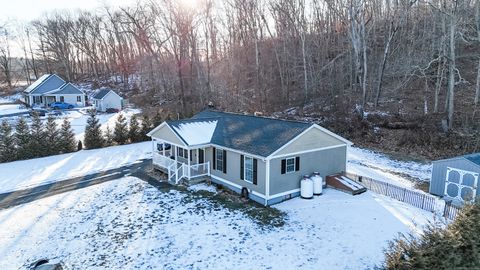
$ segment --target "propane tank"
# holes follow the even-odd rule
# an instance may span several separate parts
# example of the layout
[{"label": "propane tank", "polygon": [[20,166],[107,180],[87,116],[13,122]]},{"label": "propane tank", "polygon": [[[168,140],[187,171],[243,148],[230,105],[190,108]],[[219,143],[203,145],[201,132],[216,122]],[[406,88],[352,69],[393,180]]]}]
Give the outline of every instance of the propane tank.
[{"label": "propane tank", "polygon": [[313,182],[313,194],[316,195],[321,195],[323,191],[323,178],[321,177],[319,172],[314,172],[311,178]]},{"label": "propane tank", "polygon": [[302,180],[301,181],[301,197],[305,199],[312,199],[313,197],[313,182],[308,175],[304,175]]}]

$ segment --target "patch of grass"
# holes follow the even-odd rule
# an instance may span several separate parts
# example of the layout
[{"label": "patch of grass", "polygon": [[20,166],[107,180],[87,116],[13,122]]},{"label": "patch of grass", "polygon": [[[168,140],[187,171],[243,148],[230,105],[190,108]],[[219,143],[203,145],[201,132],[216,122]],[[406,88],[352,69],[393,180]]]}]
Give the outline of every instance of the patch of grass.
[{"label": "patch of grass", "polygon": [[209,202],[209,208],[214,211],[223,208],[227,209],[233,212],[239,211],[250,218],[262,228],[282,227],[285,223],[286,214],[278,209],[261,205],[253,201],[240,198],[239,195],[228,190],[220,190],[219,192],[215,193],[203,190],[195,191],[191,191],[182,186],[172,187],[172,189],[182,192],[186,196],[182,199],[182,203],[194,203],[199,212],[206,212],[206,206],[198,199],[203,199]]}]

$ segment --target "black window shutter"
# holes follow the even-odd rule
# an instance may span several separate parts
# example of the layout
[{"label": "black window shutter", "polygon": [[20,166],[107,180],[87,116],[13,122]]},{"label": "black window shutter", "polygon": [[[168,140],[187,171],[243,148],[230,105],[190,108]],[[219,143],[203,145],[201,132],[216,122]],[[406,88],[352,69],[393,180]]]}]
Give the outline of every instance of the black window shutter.
[{"label": "black window shutter", "polygon": [[295,171],[299,171],[300,167],[300,157],[296,157],[295,160]]},{"label": "black window shutter", "polygon": [[243,180],[244,180],[244,155],[241,155],[240,158],[240,179]]},{"label": "black window shutter", "polygon": [[190,161],[193,161],[193,150],[190,150],[190,154],[189,152],[190,157]]},{"label": "black window shutter", "polygon": [[225,150],[223,150],[223,173],[226,174],[227,172],[227,151]]},{"label": "black window shutter", "polygon": [[256,185],[257,185],[257,159],[253,159],[253,184]]},{"label": "black window shutter", "polygon": [[286,172],[286,159],[282,159],[281,162],[281,174],[285,174]]},{"label": "black window shutter", "polygon": [[212,150],[213,156],[213,162],[212,160],[213,164],[213,169],[216,169],[216,149],[214,146]]}]

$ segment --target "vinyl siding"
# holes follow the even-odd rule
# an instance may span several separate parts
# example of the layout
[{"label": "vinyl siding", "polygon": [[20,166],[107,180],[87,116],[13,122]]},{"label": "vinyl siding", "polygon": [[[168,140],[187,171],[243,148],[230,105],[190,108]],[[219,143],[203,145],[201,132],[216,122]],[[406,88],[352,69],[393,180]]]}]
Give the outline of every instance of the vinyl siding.
[{"label": "vinyl siding", "polygon": [[308,131],[293,141],[287,146],[276,154],[275,156],[279,155],[283,155],[291,153],[306,151],[320,148],[340,145],[344,145],[346,143],[332,136],[317,128],[313,128]]},{"label": "vinyl siding", "polygon": [[122,98],[120,97],[116,94],[111,91],[101,100],[98,100],[99,106],[97,106],[97,110],[104,111],[105,111],[109,108],[113,108],[121,110],[122,108]]},{"label": "vinyl siding", "polygon": [[[443,196],[445,187],[447,167],[449,167],[469,171],[480,173],[480,166],[477,165],[461,157],[457,158],[437,161],[433,162],[432,173],[430,184],[429,192],[434,195]],[[477,196],[480,196],[480,189],[477,189]]]},{"label": "vinyl siding", "polygon": [[166,125],[161,128],[153,133],[151,137],[156,139],[163,140],[164,140],[168,142],[183,146],[185,146],[185,145],[167,125]]},{"label": "vinyl siding", "polygon": [[[208,162],[209,161],[211,165],[211,174],[220,178],[222,178],[240,186],[245,187],[251,190],[255,191],[264,195],[265,193],[266,164],[264,160],[257,159],[257,185],[248,182],[240,179],[240,158],[241,154],[231,151],[227,150],[227,173],[225,174],[221,171],[213,169],[213,149],[214,148],[210,147],[205,149],[205,161]],[[216,150],[224,150],[217,146]]]},{"label": "vinyl siding", "polygon": [[[346,170],[346,153],[347,145],[340,146],[342,147],[328,149],[280,158],[275,158],[270,161],[270,196],[300,188],[300,181],[305,174],[311,174],[315,171],[318,171],[322,177],[333,174],[342,172]],[[296,157],[300,157],[300,170],[291,173],[281,174],[281,160],[290,157]]]}]

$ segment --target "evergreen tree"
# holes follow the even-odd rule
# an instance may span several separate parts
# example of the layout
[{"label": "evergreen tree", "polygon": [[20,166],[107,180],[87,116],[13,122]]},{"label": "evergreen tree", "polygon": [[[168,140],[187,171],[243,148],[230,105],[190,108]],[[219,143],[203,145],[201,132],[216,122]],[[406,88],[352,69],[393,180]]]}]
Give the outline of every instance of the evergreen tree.
[{"label": "evergreen tree", "polygon": [[113,138],[114,142],[120,145],[127,143],[128,139],[128,130],[126,118],[122,115],[124,114],[119,114],[119,115],[115,124]]},{"label": "evergreen tree", "polygon": [[391,243],[389,249],[385,252],[386,258],[384,269],[476,269],[480,269],[480,202],[473,204],[467,204],[457,216],[455,220],[447,226],[439,225],[431,225],[425,229],[423,233],[417,237],[411,235],[408,237],[402,236]]},{"label": "evergreen tree", "polygon": [[60,133],[59,148],[62,153],[68,153],[73,152],[77,149],[75,135],[71,127],[71,125],[70,121],[66,118],[65,117],[62,124],[60,129]]},{"label": "evergreen tree", "polygon": [[105,144],[106,146],[110,146],[114,145],[113,134],[112,130],[111,130],[109,125],[107,125],[107,127],[104,133],[105,140]]},{"label": "evergreen tree", "polygon": [[11,126],[7,120],[3,120],[0,126],[0,162],[7,162],[16,160],[16,145],[15,138],[13,134],[13,130]]},{"label": "evergreen tree", "polygon": [[85,134],[84,139],[85,147],[88,149],[94,149],[103,147],[104,143],[104,139],[100,128],[101,126],[94,110],[93,112],[93,110],[89,112],[89,117],[87,120],[87,125],[85,129]]},{"label": "evergreen tree", "polygon": [[48,147],[47,143],[50,143],[46,139],[46,134],[44,126],[38,114],[33,114],[32,119],[32,123],[30,127],[30,139],[29,144],[30,152],[32,153],[32,157],[42,157],[48,155]]},{"label": "evergreen tree", "polygon": [[142,121],[141,131],[140,131],[142,138],[143,141],[147,141],[151,139],[146,135],[152,130],[152,125],[149,117],[147,116],[149,115],[144,115]]},{"label": "evergreen tree", "polygon": [[157,111],[157,112],[154,117],[152,121],[153,122],[153,126],[155,126],[155,127],[161,124],[163,121],[161,114]]},{"label": "evergreen tree", "polygon": [[136,116],[134,115],[133,115],[130,120],[129,129],[129,134],[128,132],[129,138],[131,143],[134,143],[142,141],[142,136],[140,128],[140,125]]},{"label": "evergreen tree", "polygon": [[55,155],[60,153],[61,152],[60,145],[60,133],[58,129],[57,124],[53,115],[49,115],[45,126],[45,132],[44,139],[46,142],[45,147],[45,151],[44,155]]},{"label": "evergreen tree", "polygon": [[20,117],[17,122],[16,124],[15,131],[15,135],[17,146],[17,159],[29,159],[33,157],[33,155],[29,147],[31,138],[30,129],[25,119],[26,118]]}]

